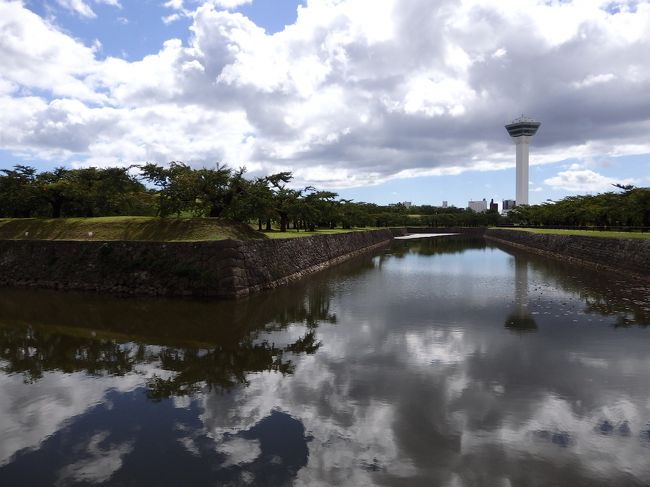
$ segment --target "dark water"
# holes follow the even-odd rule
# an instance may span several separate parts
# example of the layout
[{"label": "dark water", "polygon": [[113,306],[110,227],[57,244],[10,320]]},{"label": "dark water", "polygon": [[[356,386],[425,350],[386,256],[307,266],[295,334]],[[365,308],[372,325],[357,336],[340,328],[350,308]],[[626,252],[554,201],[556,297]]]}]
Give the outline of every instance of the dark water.
[{"label": "dark water", "polygon": [[454,238],[397,243],[384,253],[358,258],[293,286],[237,302],[120,299],[97,296],[0,289],[0,486],[131,485],[289,485],[582,486],[650,485],[650,293],[637,283],[487,245],[484,241]]}]

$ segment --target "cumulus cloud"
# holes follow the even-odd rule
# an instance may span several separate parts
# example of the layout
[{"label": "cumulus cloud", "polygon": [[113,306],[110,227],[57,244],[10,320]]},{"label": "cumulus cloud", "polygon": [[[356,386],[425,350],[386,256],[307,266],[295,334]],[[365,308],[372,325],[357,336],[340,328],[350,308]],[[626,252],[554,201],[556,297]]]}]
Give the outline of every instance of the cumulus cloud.
[{"label": "cumulus cloud", "polygon": [[56,0],[59,6],[74,12],[83,17],[91,18],[95,18],[96,14],[89,5],[82,0]]},{"label": "cumulus cloud", "polygon": [[[0,78],[4,83],[11,83],[20,93],[10,95],[10,99],[4,102],[20,105],[24,102],[29,106],[31,90],[47,91],[53,99],[71,99],[92,102],[100,102],[107,99],[99,87],[89,81],[88,76],[97,70],[100,65],[96,60],[92,47],[85,46],[69,36],[59,31],[17,2],[0,3],[0,30],[3,34],[0,38],[0,64],[3,68]],[[24,120],[20,129],[25,134],[30,131],[29,122],[34,120]]]},{"label": "cumulus cloud", "polygon": [[235,437],[218,445],[218,451],[227,455],[227,458],[223,466],[239,465],[253,462],[261,453],[260,442],[257,440],[248,440]]},{"label": "cumulus cloud", "polygon": [[544,183],[557,189],[562,189],[567,191],[586,192],[598,192],[612,190],[612,184],[618,184],[627,185],[635,183],[635,180],[630,178],[620,179],[607,177],[588,169],[569,169],[571,170],[559,172],[556,176],[544,180]]},{"label": "cumulus cloud", "polygon": [[[64,9],[71,11],[82,17],[89,18],[96,18],[97,16],[88,3],[83,0],[56,0],[57,4]],[[118,0],[94,0],[95,3],[109,5],[118,8],[123,8]]]},{"label": "cumulus cloud", "polygon": [[182,18],[182,15],[178,13],[175,13],[162,17],[162,20],[165,25],[168,25]]},{"label": "cumulus cloud", "polygon": [[119,0],[95,0],[96,3],[104,4],[112,6],[118,8],[122,8],[122,6]]},{"label": "cumulus cloud", "polygon": [[215,4],[214,5],[229,9],[235,8],[243,5],[252,3],[252,0],[213,0],[209,3]]},{"label": "cumulus cloud", "polygon": [[[292,170],[302,180],[335,187],[380,183],[388,178],[500,169],[515,163],[503,124],[523,110],[544,122],[533,143],[533,165],[574,158],[650,153],[650,145],[641,135],[650,131],[650,71],[645,57],[650,45],[650,1],[504,2],[500,0],[427,1],[311,0],[298,8],[297,22],[272,36],[240,13],[230,10],[243,2],[239,0],[199,2],[171,0],[164,5],[172,10],[167,23],[182,15],[192,18],[190,41],[169,40],[154,54],[133,62],[112,58],[99,60],[93,51],[16,2],[0,4],[0,26],[6,34],[0,40],[0,60],[7,68],[0,75],[0,104],[19,108],[9,121],[1,120],[2,149],[44,157],[106,162],[179,159],[198,164],[220,160],[265,171]],[[70,5],[88,5],[79,0],[60,0]]]},{"label": "cumulus cloud", "polygon": [[183,4],[183,0],[169,0],[163,4],[167,8],[169,8],[179,10],[183,9],[184,5]]},{"label": "cumulus cloud", "polygon": [[191,8],[203,4],[214,6],[214,7],[224,9],[235,9],[244,5],[251,4],[253,0],[168,0],[163,5],[167,8],[182,11],[185,13],[189,12]]},{"label": "cumulus cloud", "polygon": [[125,442],[118,444],[110,444],[108,448],[102,447],[110,435],[109,431],[103,431],[94,434],[85,445],[80,446],[82,450],[86,452],[85,457],[70,464],[65,466],[58,474],[57,486],[69,485],[74,482],[102,483],[108,481],[122,466],[124,457],[131,453],[134,445],[130,442]]},{"label": "cumulus cloud", "polygon": [[0,374],[0,387],[4,391],[0,398],[0,414],[3,419],[3,440],[0,444],[0,466],[6,465],[17,452],[26,449],[37,449],[51,435],[60,429],[73,418],[83,414],[92,407],[101,402],[109,390],[130,391],[144,384],[145,378],[134,374],[124,377],[107,377],[100,380],[77,373],[64,375],[49,373],[26,389],[21,375],[12,375]]}]

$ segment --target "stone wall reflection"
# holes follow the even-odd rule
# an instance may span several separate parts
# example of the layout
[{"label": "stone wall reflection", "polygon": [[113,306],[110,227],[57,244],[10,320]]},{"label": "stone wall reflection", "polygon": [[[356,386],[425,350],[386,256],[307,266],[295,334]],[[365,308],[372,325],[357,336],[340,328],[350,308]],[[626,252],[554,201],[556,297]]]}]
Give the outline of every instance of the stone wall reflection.
[{"label": "stone wall reflection", "polygon": [[[308,281],[243,300],[210,302],[185,300],[119,299],[94,295],[6,289],[0,295],[0,366],[2,371],[9,374],[22,373],[26,381],[38,381],[46,371],[83,372],[93,376],[121,376],[138,372],[139,366],[145,364],[161,371],[147,379],[149,398],[156,400],[168,397],[192,394],[201,389],[227,389],[246,383],[248,375],[255,372],[270,371],[290,374],[294,371],[293,356],[316,353],[320,346],[315,331],[321,322],[337,323],[337,316],[329,310],[333,294],[331,275],[352,275],[373,268],[372,258],[365,256],[346,263],[335,270],[329,270]],[[303,328],[299,337],[281,345],[269,342],[264,336],[290,327]]]},{"label": "stone wall reflection", "polygon": [[[554,260],[499,244],[490,244],[513,256],[516,262],[515,269],[519,266],[519,275],[523,284],[524,275],[523,262],[528,262],[527,266],[545,281],[558,286],[567,292],[579,295],[584,304],[583,312],[594,317],[612,317],[616,319],[615,327],[639,326],[645,327],[650,325],[650,285],[646,282],[610,272],[597,270],[587,267],[558,260]],[[523,291],[523,287],[516,290],[516,297]]]}]

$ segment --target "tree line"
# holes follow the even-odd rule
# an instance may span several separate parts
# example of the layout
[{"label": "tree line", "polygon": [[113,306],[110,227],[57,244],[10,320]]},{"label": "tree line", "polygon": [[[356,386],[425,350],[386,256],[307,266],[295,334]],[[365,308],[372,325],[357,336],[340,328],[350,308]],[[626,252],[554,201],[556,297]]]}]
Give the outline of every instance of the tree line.
[{"label": "tree line", "polygon": [[74,169],[60,167],[52,170],[40,172],[28,165],[16,165],[10,169],[0,169],[0,217],[11,218],[46,217],[154,216],[163,217],[184,216],[225,218],[246,223],[255,223],[259,230],[270,231],[273,227],[285,232],[288,228],[313,231],[318,228],[335,228],[405,226],[447,227],[456,226],[491,226],[505,224],[560,226],[650,226],[650,190],[619,185],[620,192],[609,192],[592,196],[572,196],[556,202],[517,207],[505,217],[494,210],[480,213],[468,209],[451,207],[445,208],[430,205],[408,206],[403,204],[379,205],[340,198],[336,192],[319,190],[311,186],[296,188],[290,184],[293,178],[292,172],[282,172],[260,177],[247,177],[245,168],[235,169],[219,164],[212,168],[193,168],[181,162],[173,162],[166,166],[150,163],[136,166],[99,168],[93,167]]},{"label": "tree line", "polygon": [[62,167],[49,171],[38,172],[33,166],[20,165],[0,170],[0,217],[13,218],[46,217],[150,216],[169,217],[174,216],[221,217],[243,222],[257,221],[259,229],[270,230],[273,222],[284,232],[291,224],[295,228],[313,230],[318,226],[337,227],[367,226],[373,224],[363,204],[337,198],[337,193],[319,190],[310,186],[298,190],[289,186],[293,176],[290,172],[282,172],[263,177],[246,178],[244,168],[235,170],[219,164],[214,168],[195,169],[181,162],[173,162],[166,166],[150,163],[139,166],[123,167],[67,169]]},{"label": "tree line", "polygon": [[481,225],[496,222],[497,215],[481,215],[468,210],[453,208],[444,209],[427,206],[408,208],[402,204],[383,206],[340,198],[336,192],[319,190],[311,186],[296,189],[290,185],[294,175],[289,172],[281,172],[261,177],[247,178],[245,168],[235,169],[219,164],[212,168],[193,168],[181,162],[172,162],[166,166],[150,163],[129,167],[85,168],[73,169],[61,167],[48,171],[38,171],[32,166],[16,165],[11,169],[0,169],[0,217],[13,218],[46,217],[152,216],[167,217],[179,216],[218,217],[248,223],[255,222],[259,230],[270,230],[276,226],[282,232],[290,228],[313,231],[318,228],[340,228],[411,225]]},{"label": "tree line", "polygon": [[650,188],[636,188],[630,185],[615,185],[620,191],[612,191],[594,195],[570,196],[556,202],[548,201],[539,205],[521,206],[517,207],[508,214],[508,222],[528,226],[585,227],[650,227]]}]

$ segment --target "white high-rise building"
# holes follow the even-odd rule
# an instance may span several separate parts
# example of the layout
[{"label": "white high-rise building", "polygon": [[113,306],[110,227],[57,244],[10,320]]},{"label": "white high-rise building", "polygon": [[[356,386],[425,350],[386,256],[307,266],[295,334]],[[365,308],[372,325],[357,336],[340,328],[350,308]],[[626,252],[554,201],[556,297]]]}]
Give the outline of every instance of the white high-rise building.
[{"label": "white high-rise building", "polygon": [[487,203],[486,199],[482,199],[484,200],[476,201],[469,201],[468,204],[468,208],[474,211],[479,213],[486,212],[487,210]]},{"label": "white high-rise building", "polygon": [[531,139],[536,133],[541,124],[541,122],[523,116],[514,120],[509,124],[505,126],[506,129],[516,145],[516,205],[529,205],[529,200],[528,192],[529,190],[529,144]]}]

